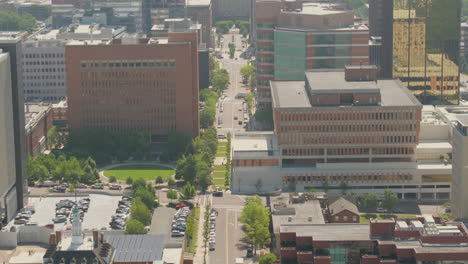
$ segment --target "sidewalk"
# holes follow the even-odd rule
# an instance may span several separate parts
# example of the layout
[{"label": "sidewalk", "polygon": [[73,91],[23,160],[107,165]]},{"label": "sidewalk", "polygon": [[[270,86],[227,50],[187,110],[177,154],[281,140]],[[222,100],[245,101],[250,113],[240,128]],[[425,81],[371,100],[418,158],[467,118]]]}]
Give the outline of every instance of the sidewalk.
[{"label": "sidewalk", "polygon": [[205,248],[203,238],[203,231],[205,219],[204,214],[205,216],[205,208],[208,198],[209,197],[205,195],[200,197],[199,203],[200,207],[199,214],[199,223],[198,232],[197,236],[198,236],[196,249],[194,259],[194,264],[198,264],[209,263],[208,254],[207,255],[206,262],[204,262],[204,256]]}]

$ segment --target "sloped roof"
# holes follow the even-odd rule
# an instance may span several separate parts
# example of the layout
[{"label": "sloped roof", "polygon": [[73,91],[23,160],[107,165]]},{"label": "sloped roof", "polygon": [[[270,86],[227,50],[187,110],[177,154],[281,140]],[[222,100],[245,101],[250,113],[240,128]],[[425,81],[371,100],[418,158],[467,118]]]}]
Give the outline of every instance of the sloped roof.
[{"label": "sloped roof", "polygon": [[347,210],[353,213],[358,215],[359,213],[359,211],[356,205],[352,202],[347,199],[343,198],[344,197],[340,197],[337,199],[329,203],[329,208],[331,216],[333,216],[337,214],[343,212],[341,211]]}]

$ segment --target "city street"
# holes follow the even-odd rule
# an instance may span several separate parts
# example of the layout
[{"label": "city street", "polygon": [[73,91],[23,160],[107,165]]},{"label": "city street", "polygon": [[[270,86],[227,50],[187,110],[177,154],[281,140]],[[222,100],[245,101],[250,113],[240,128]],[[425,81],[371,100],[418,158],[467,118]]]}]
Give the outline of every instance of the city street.
[{"label": "city street", "polygon": [[[243,124],[244,120],[242,108],[243,104],[243,99],[236,99],[236,94],[249,92],[247,88],[249,88],[242,84],[242,78],[240,74],[240,69],[247,65],[248,60],[241,58],[240,55],[246,48],[242,49],[242,39],[240,34],[228,34],[223,36],[223,42],[222,49],[221,47],[223,59],[218,60],[221,67],[227,70],[230,76],[230,84],[227,90],[224,92],[225,98],[220,100],[220,103],[218,109],[217,116],[221,118],[222,122],[220,126],[218,124],[218,132],[223,133],[238,131],[244,131]],[[228,46],[232,41],[234,35],[234,43],[236,47],[235,55],[233,59],[229,59],[229,50]],[[221,103],[223,106],[223,112],[220,112]],[[242,124],[238,124],[241,120]],[[237,116],[236,121],[234,118]]]}]

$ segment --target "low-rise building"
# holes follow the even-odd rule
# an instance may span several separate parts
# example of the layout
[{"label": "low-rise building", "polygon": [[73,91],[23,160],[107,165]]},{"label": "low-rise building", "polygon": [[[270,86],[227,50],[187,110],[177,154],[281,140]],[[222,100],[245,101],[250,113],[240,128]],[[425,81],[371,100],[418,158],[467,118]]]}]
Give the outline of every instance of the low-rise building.
[{"label": "low-rise building", "polygon": [[464,263],[468,258],[468,231],[463,223],[455,222],[442,222],[429,216],[416,219],[409,219],[404,221],[386,220],[371,220],[371,224],[309,224],[303,225],[285,224],[280,227],[280,255],[281,263],[345,263],[349,264],[406,263]]},{"label": "low-rise building", "polygon": [[34,157],[41,153],[47,149],[47,135],[48,131],[52,128],[53,124],[53,111],[52,104],[41,103],[37,104],[29,103],[25,103],[25,119],[26,125],[25,129],[26,137],[26,152],[28,156]]},{"label": "low-rise building", "polygon": [[357,207],[354,203],[347,199],[343,197],[337,197],[330,201],[329,201],[327,213],[330,223],[359,223],[360,221],[359,215],[359,211]]}]

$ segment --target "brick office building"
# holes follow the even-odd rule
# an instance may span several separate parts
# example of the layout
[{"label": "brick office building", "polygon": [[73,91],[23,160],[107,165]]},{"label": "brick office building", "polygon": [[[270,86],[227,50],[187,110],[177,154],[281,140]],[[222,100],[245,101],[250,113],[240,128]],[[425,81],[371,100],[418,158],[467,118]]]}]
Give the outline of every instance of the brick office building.
[{"label": "brick office building", "polygon": [[314,69],[342,69],[347,65],[353,65],[368,64],[369,60],[368,41],[369,37],[367,25],[355,24],[353,10],[347,10],[343,5],[315,3],[303,3],[299,1],[282,1],[268,0],[266,1],[257,1],[255,8],[255,38],[257,51],[256,55],[257,69],[257,89],[258,93],[257,100],[260,104],[270,104],[271,100],[269,84],[269,80],[304,80],[304,71]]},{"label": "brick office building", "polygon": [[192,32],[170,33],[167,40],[143,39],[116,39],[109,41],[72,41],[66,48],[67,83],[68,93],[68,121],[71,129],[94,128],[101,128],[114,131],[119,131],[130,129],[146,132],[153,136],[164,136],[171,132],[186,133],[192,136],[197,136],[199,132],[198,87],[198,77],[197,34]]},{"label": "brick office building", "polygon": [[52,104],[39,103],[41,104],[25,103],[25,117],[26,125],[25,129],[26,135],[26,152],[28,156],[34,157],[38,155],[47,149],[47,132],[52,128],[53,124],[53,115]]},{"label": "brick office building", "polygon": [[441,263],[467,263],[468,257],[468,232],[464,224],[456,222],[452,223],[443,222],[429,216],[416,219],[396,221],[392,219],[386,220],[372,220],[370,224],[309,224],[303,225],[285,224],[280,227],[280,245],[279,250],[281,257],[281,263],[318,263],[322,264],[337,263],[349,264],[408,263],[422,264]]}]

